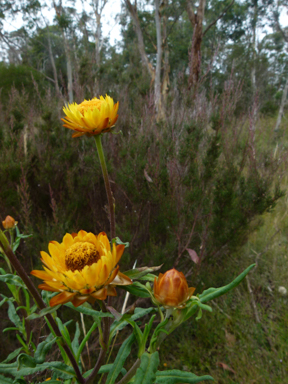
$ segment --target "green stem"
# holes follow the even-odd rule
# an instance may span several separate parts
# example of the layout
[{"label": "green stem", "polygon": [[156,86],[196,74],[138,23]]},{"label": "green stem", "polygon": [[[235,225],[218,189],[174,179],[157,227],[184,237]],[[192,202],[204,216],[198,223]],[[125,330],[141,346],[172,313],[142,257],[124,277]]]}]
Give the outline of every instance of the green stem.
[{"label": "green stem", "polygon": [[105,185],[108,202],[109,208],[110,231],[111,240],[112,239],[116,237],[115,220],[114,200],[111,189],[109,179],[106,163],[101,140],[101,135],[95,135],[95,140],[102,171],[103,176]]},{"label": "green stem", "polygon": [[139,359],[137,359],[133,366],[131,368],[126,374],[117,384],[127,384],[133,377],[136,373],[136,372],[139,367],[141,363],[141,360]]},{"label": "green stem", "polygon": [[89,339],[92,333],[97,327],[97,323],[94,323],[83,340],[81,343],[76,356],[76,361],[78,362],[80,358],[81,353],[83,349],[84,348],[86,343]]},{"label": "green stem", "polygon": [[[91,384],[95,383],[95,379],[99,371],[99,370],[104,363],[105,361],[105,357],[107,352],[107,348],[109,339],[109,329],[110,331],[109,319],[110,318],[106,317],[102,319],[104,324],[103,329],[104,329],[103,334],[103,345],[101,345],[101,350],[97,360],[96,364],[91,373],[88,377],[85,382],[85,384]],[[101,302],[102,306],[102,311],[107,313],[107,309],[104,302],[103,301]]]}]

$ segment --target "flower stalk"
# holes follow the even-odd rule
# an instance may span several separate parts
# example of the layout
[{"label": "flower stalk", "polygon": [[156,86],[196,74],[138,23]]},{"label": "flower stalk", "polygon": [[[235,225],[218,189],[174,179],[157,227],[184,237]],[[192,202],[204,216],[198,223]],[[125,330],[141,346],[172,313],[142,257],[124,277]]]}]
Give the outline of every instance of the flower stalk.
[{"label": "flower stalk", "polygon": [[[105,356],[106,356],[109,339],[110,322],[108,317],[104,317],[103,320],[104,325],[103,336],[103,343],[101,343],[101,350],[97,361],[95,366],[93,370],[86,380],[84,384],[93,384],[96,377],[99,371],[99,370],[104,363],[105,361]],[[107,312],[107,309],[105,304],[102,300],[101,302],[102,310],[103,312]]]},{"label": "flower stalk", "polygon": [[[25,284],[30,293],[34,299],[39,309],[47,308],[41,297],[38,291],[29,277],[22,266],[18,259],[13,252],[6,237],[2,231],[0,231],[0,246],[16,271]],[[70,348],[64,343],[63,347],[73,367],[78,380],[80,384],[84,384],[85,380],[82,375],[80,371],[77,363]],[[51,326],[57,337],[63,338],[62,337],[61,333],[52,315],[47,313],[47,318]]]},{"label": "flower stalk", "polygon": [[115,211],[113,194],[112,194],[107,168],[104,154],[101,139],[101,135],[97,135],[93,137],[95,137],[95,141],[101,167],[105,185],[109,208],[110,233],[111,239],[115,238],[116,236],[115,221]]}]

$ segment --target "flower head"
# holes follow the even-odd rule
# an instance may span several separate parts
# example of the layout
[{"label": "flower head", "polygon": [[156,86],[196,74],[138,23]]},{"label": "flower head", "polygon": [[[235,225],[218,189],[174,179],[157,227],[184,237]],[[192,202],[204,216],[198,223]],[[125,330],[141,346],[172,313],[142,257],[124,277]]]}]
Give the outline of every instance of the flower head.
[{"label": "flower head", "polygon": [[62,244],[52,240],[49,244],[49,251],[50,255],[45,252],[41,252],[42,260],[44,271],[40,270],[33,270],[31,274],[45,281],[39,285],[40,289],[59,293],[50,300],[50,306],[66,303],[70,301],[77,307],[87,301],[105,300],[107,296],[117,296],[115,285],[128,285],[132,283],[130,279],[119,271],[118,263],[123,253],[125,246],[113,244],[112,249],[106,234],[102,232],[97,236],[82,230],[77,233],[64,235]]},{"label": "flower head", "polygon": [[75,103],[69,104],[63,108],[66,117],[61,120],[65,123],[64,126],[76,132],[71,137],[77,137],[85,135],[90,136],[97,135],[101,133],[110,131],[112,126],[114,126],[118,118],[118,113],[119,101],[115,105],[112,98],[106,95],[106,97],[100,96],[100,100],[96,97],[90,100],[85,100],[80,104]]},{"label": "flower head", "polygon": [[185,277],[183,273],[178,271],[174,268],[167,271],[164,275],[160,273],[158,279],[155,276],[153,291],[154,289],[154,296],[157,302],[162,305],[166,308],[172,307],[181,308],[185,307],[186,302],[192,295],[196,288],[189,288]]},{"label": "flower head", "polygon": [[18,223],[18,222],[14,220],[14,218],[8,215],[5,219],[6,220],[2,221],[2,226],[3,224],[4,229],[11,229],[15,227]]}]

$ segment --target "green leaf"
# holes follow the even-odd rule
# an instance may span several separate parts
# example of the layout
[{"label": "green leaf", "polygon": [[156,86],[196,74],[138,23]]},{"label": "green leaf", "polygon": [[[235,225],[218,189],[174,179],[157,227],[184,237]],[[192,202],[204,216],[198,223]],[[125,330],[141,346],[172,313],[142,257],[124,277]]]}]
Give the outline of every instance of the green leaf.
[{"label": "green leaf", "polygon": [[1,363],[3,364],[7,363],[12,360],[16,357],[17,357],[20,352],[22,351],[22,347],[21,347],[17,349],[8,355],[7,358]]},{"label": "green leaf", "polygon": [[66,379],[68,379],[72,377],[75,377],[75,373],[73,368],[61,362],[57,361],[53,362],[47,362],[41,365],[46,367],[46,369],[50,369],[53,371],[57,371],[58,373],[59,378]]},{"label": "green leaf", "polygon": [[126,359],[130,354],[132,345],[134,340],[134,334],[132,334],[126,339],[120,348],[112,367],[110,371],[109,372],[106,382],[106,384],[114,384],[118,376],[121,371]]},{"label": "green leaf", "polygon": [[3,331],[3,333],[8,332],[6,331],[18,330],[18,328],[16,327],[7,327],[9,328],[5,328]]},{"label": "green leaf", "polygon": [[35,361],[36,359],[37,364],[40,364],[44,362],[47,354],[51,349],[53,345],[57,340],[57,337],[53,338],[53,335],[51,334],[46,338],[47,339],[39,344],[38,345],[36,351],[34,355]]},{"label": "green leaf", "polygon": [[0,364],[0,373],[7,374],[11,375],[17,378],[21,378],[21,376],[26,376],[39,372],[43,371],[48,368],[47,367],[43,365],[39,365],[34,368],[24,367],[19,370],[17,368],[19,363],[15,362],[14,363],[8,364]]},{"label": "green leaf", "polygon": [[156,378],[156,374],[159,363],[159,355],[157,351],[152,354],[149,354],[146,352],[142,355],[141,360],[141,364],[139,368],[137,369],[135,377],[134,384],[148,384],[155,383]]},{"label": "green leaf", "polygon": [[198,314],[196,318],[196,321],[200,320],[202,317],[202,310],[200,307]]},{"label": "green leaf", "polygon": [[71,344],[71,340],[70,335],[66,326],[65,324],[64,326],[60,318],[56,317],[56,321],[60,331],[63,337],[67,343],[70,348],[72,348]]},{"label": "green leaf", "polygon": [[76,361],[78,362],[80,358],[80,356],[85,345],[89,339],[93,331],[97,328],[98,324],[96,321],[91,327],[82,341],[78,349],[76,356]]},{"label": "green leaf", "polygon": [[[163,263],[162,265],[153,267],[148,267],[136,268],[129,270],[123,273],[131,279],[133,280],[135,279],[139,279],[152,272],[154,272],[158,270],[162,267]],[[154,281],[154,275],[151,276],[153,276],[153,280],[151,281]]]},{"label": "green leaf", "polygon": [[128,248],[129,246],[129,242],[122,242],[119,237],[116,237],[111,241],[114,242],[118,245],[125,245],[125,248]]},{"label": "green leaf", "polygon": [[150,294],[146,287],[142,284],[138,282],[133,282],[133,284],[132,285],[124,286],[119,286],[120,289],[120,287],[123,289],[134,295],[139,297],[146,298],[150,297]]},{"label": "green leaf", "polygon": [[[113,363],[111,364],[104,365],[99,369],[98,374],[101,374],[110,372],[111,368],[113,367]],[[85,378],[86,378],[92,373],[93,369],[92,369],[88,371],[82,376]],[[120,372],[122,375],[123,377],[127,372],[128,371],[124,368],[122,368]]]},{"label": "green leaf", "polygon": [[17,369],[19,370],[23,367],[35,368],[36,366],[36,362],[34,358],[34,357],[28,355],[23,353],[24,354],[20,354],[17,359],[18,367]]},{"label": "green leaf", "polygon": [[211,376],[205,375],[207,376],[196,376],[195,374],[188,372],[177,370],[168,370],[166,371],[157,371],[156,376],[156,384],[175,384],[182,383],[193,384],[198,383],[202,381],[210,380],[214,381],[214,380]]},{"label": "green leaf", "polygon": [[0,281],[2,281],[6,283],[8,283],[12,285],[21,287],[26,288],[26,286],[20,277],[16,275],[10,274],[6,274],[4,275],[0,275]]},{"label": "green leaf", "polygon": [[13,384],[30,384],[28,382],[21,378],[16,378],[18,379],[14,379]]},{"label": "green leaf", "polygon": [[88,307],[89,304],[86,303],[77,308],[76,308],[71,302],[67,303],[64,305],[70,308],[86,315],[88,315],[100,318],[105,317],[109,317],[113,318],[114,317],[111,313],[107,312],[97,311],[90,308],[90,306]]},{"label": "green leaf", "polygon": [[144,276],[139,278],[139,280],[149,281],[154,283],[155,277],[157,277],[156,275],[149,273],[148,274]]},{"label": "green leaf", "polygon": [[149,335],[152,327],[153,325],[154,320],[156,316],[157,315],[153,315],[150,319],[149,323],[147,324],[145,324],[144,333],[143,331],[142,348],[141,353],[142,355],[145,351],[148,338]]},{"label": "green leaf", "polygon": [[0,375],[0,380],[1,384],[13,384],[13,379],[4,377],[3,375]]},{"label": "green leaf", "polygon": [[39,383],[42,384],[60,384],[62,383],[58,381],[60,380],[49,380],[48,382],[46,381]]},{"label": "green leaf", "polygon": [[211,307],[202,303],[200,301],[197,303],[199,307],[203,310],[205,310],[211,312],[213,311]]},{"label": "green leaf", "polygon": [[72,348],[73,351],[75,356],[76,356],[79,348],[79,343],[80,331],[79,324],[80,323],[76,322],[76,329],[75,333],[74,338],[71,344]]},{"label": "green leaf", "polygon": [[58,306],[51,307],[47,307],[41,310],[38,314],[34,313],[27,317],[26,319],[29,320],[34,320],[34,319],[42,317],[48,315],[46,314],[51,314],[55,312],[59,309],[61,305],[56,305]]},{"label": "green leaf", "polygon": [[218,288],[210,288],[206,290],[201,294],[199,296],[201,303],[205,303],[216,298],[225,294],[236,287],[236,286],[240,284],[240,283],[255,265],[256,264],[252,264],[235,279],[229,284],[225,286]]},{"label": "green leaf", "polygon": [[9,318],[20,331],[22,331],[22,323],[20,319],[20,318],[16,312],[16,310],[12,302],[8,301],[9,308],[8,311],[8,316]]},{"label": "green leaf", "polygon": [[146,315],[155,310],[155,308],[135,308],[134,313],[135,314],[127,314],[129,313],[124,314],[120,320],[113,323],[111,327],[111,336],[112,338],[116,331],[119,331],[122,330],[126,325],[127,327],[128,323],[126,320],[127,318],[132,320],[134,321]]}]

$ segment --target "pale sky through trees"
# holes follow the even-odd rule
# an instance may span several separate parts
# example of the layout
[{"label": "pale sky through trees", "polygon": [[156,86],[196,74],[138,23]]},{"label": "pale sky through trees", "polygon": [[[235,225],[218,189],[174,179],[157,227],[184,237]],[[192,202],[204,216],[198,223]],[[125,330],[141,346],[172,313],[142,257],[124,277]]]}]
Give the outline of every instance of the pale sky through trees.
[{"label": "pale sky through trees", "polygon": [[[102,24],[102,35],[104,39],[110,35],[110,44],[113,45],[121,40],[121,27],[118,22],[116,18],[117,14],[119,14],[121,10],[121,0],[108,0],[103,12],[101,20]],[[4,31],[11,32],[21,28],[23,23],[21,13],[12,20],[8,19],[3,20]],[[53,19],[55,16],[55,11],[51,7],[50,11],[46,10],[44,15],[48,18],[51,24],[53,23]],[[76,0],[75,6],[79,14],[82,10],[82,5],[80,0]],[[63,0],[63,6],[69,5],[67,1]],[[90,7],[86,7],[85,3],[85,10],[88,11]]]}]

